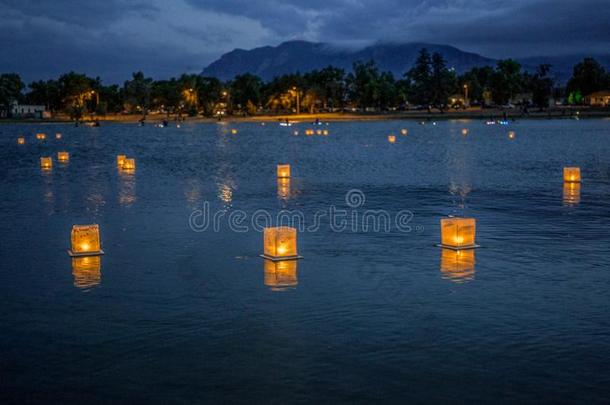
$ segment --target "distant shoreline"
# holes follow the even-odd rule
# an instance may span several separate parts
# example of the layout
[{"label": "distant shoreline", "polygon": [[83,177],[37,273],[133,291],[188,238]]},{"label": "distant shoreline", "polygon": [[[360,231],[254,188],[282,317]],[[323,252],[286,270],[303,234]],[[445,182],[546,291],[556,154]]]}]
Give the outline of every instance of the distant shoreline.
[{"label": "distant shoreline", "polygon": [[[457,111],[453,110],[442,113],[435,111],[431,113],[424,111],[390,112],[386,113],[338,113],[262,115],[250,116],[227,116],[221,121],[232,122],[281,122],[285,121],[296,122],[313,122],[317,119],[321,121],[379,121],[398,120],[433,121],[462,119],[483,120],[502,120],[505,116],[510,120],[535,119],[563,119],[586,118],[603,118],[610,117],[610,108],[568,107],[562,109],[556,108],[541,112],[533,111],[526,115],[522,114],[520,110],[505,110],[495,109],[485,110]],[[132,115],[114,114],[101,117],[86,117],[80,122],[89,122],[96,119],[103,123],[138,123],[142,117],[141,115]],[[0,124],[35,124],[70,123],[75,122],[66,116],[59,116],[52,119],[0,119]],[[166,114],[148,114],[145,122],[149,124],[161,123],[165,118],[170,122],[177,122],[177,116],[171,115],[168,119]],[[183,122],[194,123],[214,123],[219,121],[215,118],[197,117],[190,117],[182,116]]]}]

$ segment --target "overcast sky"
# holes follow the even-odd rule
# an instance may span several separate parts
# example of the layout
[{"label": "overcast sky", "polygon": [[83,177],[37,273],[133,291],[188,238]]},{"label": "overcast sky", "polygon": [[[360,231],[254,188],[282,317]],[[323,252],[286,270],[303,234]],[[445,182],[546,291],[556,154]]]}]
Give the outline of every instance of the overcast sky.
[{"label": "overcast sky", "polygon": [[285,0],[0,0],[0,72],[19,72],[27,80],[55,77],[60,73],[71,70],[99,76],[106,82],[122,82],[135,70],[142,70],[148,75],[158,78],[168,77],[183,72],[200,72],[202,68],[222,54],[236,48],[246,49],[266,45],[276,45],[285,40],[300,39],[358,46],[377,41],[411,42],[418,41],[446,44],[492,57],[512,57],[593,53],[610,53],[610,0]]}]

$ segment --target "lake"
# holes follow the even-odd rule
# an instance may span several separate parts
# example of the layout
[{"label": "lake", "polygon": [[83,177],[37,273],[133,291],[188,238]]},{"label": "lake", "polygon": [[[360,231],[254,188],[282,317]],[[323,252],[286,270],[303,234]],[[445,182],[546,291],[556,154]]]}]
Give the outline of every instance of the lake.
[{"label": "lake", "polygon": [[[511,402],[606,402],[610,394],[610,119],[584,120],[526,120],[498,126],[472,120],[418,123],[413,121],[339,122],[319,126],[303,123],[284,128],[276,123],[170,124],[169,128],[108,123],[97,129],[60,124],[0,125],[0,297],[0,401],[5,402],[374,402]],[[285,209],[304,220],[298,236],[298,251],[305,259],[276,267],[258,256],[264,250],[260,224],[273,219]],[[440,248],[440,219],[449,215],[475,217],[479,248],[459,257]],[[73,224],[100,224],[103,257],[75,263],[67,254]],[[563,185],[563,166],[580,166],[583,178],[580,187]],[[117,171],[117,154],[136,158],[135,173]],[[292,176],[288,183],[276,180],[276,164],[290,163]],[[53,169],[40,170],[40,156],[53,156]],[[391,221],[364,220],[367,210]],[[69,163],[58,163],[56,153],[69,151]],[[36,132],[44,132],[47,140],[36,140]],[[20,134],[26,137],[25,145],[16,144]]]}]

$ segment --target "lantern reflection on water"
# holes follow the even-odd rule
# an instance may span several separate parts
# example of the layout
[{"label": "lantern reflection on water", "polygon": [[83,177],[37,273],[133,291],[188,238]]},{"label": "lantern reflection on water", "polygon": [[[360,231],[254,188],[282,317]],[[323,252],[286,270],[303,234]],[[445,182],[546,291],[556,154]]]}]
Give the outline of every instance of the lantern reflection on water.
[{"label": "lantern reflection on water", "polygon": [[101,248],[100,242],[99,225],[95,224],[90,225],[73,225],[71,233],[71,248],[68,252],[70,256],[95,256],[104,254]]},{"label": "lantern reflection on water", "polygon": [[578,167],[565,167],[564,166],[563,171],[564,182],[577,182],[577,183],[581,182],[581,177],[580,168]]},{"label": "lantern reflection on water", "polygon": [[440,268],[444,279],[448,279],[458,283],[468,281],[474,279],[475,269],[475,249],[463,250],[459,250],[441,249],[441,261]]},{"label": "lantern reflection on water", "polygon": [[23,137],[19,137],[17,140],[17,144],[20,145],[24,145],[25,143],[25,138]]},{"label": "lantern reflection on water", "polygon": [[472,218],[449,217],[451,218],[442,218],[440,222],[441,228],[441,242],[440,247],[457,250],[464,249],[471,249],[479,246],[475,244],[476,226],[476,220]]},{"label": "lantern reflection on water", "polygon": [[302,257],[297,254],[297,232],[295,228],[283,226],[279,227],[264,228],[264,252],[261,256],[266,259],[273,260],[273,261],[299,259]]},{"label": "lantern reflection on water", "polygon": [[72,272],[74,279],[74,286],[81,289],[93,287],[100,284],[101,280],[101,256],[86,256],[82,257],[72,257]]},{"label": "lantern reflection on water", "polygon": [[278,178],[277,181],[277,193],[279,198],[283,199],[287,199],[290,197],[291,187],[291,182],[290,178]]},{"label": "lantern reflection on water", "polygon": [[277,167],[277,178],[290,178],[291,176],[291,169],[290,164],[278,164]]},{"label": "lantern reflection on water", "polygon": [[388,138],[388,142],[391,143],[395,143],[396,139],[395,135],[389,135]]},{"label": "lantern reflection on water", "polygon": [[272,261],[268,260],[264,260],[264,285],[270,287],[272,291],[281,291],[296,287],[298,283],[297,274],[297,261],[295,260]]},{"label": "lantern reflection on water", "polygon": [[45,170],[51,170],[52,168],[52,158],[50,157],[41,157],[40,160],[40,164],[42,169]]},{"label": "lantern reflection on water", "polygon": [[564,205],[568,206],[572,205],[576,205],[580,203],[581,184],[577,182],[564,182],[563,189],[563,201]]},{"label": "lantern reflection on water", "polygon": [[64,163],[69,161],[69,153],[64,151],[60,151],[59,153],[58,151],[57,157],[58,161]]}]

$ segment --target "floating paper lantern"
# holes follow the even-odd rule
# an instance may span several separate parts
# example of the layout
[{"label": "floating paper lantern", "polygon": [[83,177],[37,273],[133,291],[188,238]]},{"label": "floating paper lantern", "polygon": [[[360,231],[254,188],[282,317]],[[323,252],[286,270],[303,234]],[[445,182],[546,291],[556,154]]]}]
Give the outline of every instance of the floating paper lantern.
[{"label": "floating paper lantern", "polygon": [[58,138],[58,140],[62,138],[62,134],[60,133],[56,133],[55,136],[57,140]]},{"label": "floating paper lantern", "polygon": [[46,135],[43,133],[38,133],[37,132],[36,137],[38,140],[42,140],[46,139]]},{"label": "floating paper lantern", "polygon": [[297,276],[297,260],[290,260],[276,261],[264,260],[264,284],[269,287],[274,291],[282,291],[287,289],[296,287],[298,283]]},{"label": "floating paper lantern", "polygon": [[327,136],[328,136],[329,132],[329,131],[325,129],[325,130],[322,131],[322,135]]},{"label": "floating paper lantern", "polygon": [[135,171],[136,167],[135,159],[133,158],[125,158],[121,167],[122,170],[127,172],[131,172]]},{"label": "floating paper lantern", "polygon": [[277,181],[277,193],[279,198],[284,199],[288,199],[290,196],[291,181],[290,178],[278,178]]},{"label": "floating paper lantern", "polygon": [[578,167],[565,167],[564,166],[563,171],[564,182],[574,182],[578,183],[581,182],[581,177],[580,168]]},{"label": "floating paper lantern", "polygon": [[389,135],[388,138],[388,142],[393,144],[394,142],[395,144],[396,139],[397,138],[393,135]]},{"label": "floating paper lantern", "polygon": [[237,134],[238,133],[237,129],[231,129],[231,133],[233,134]]},{"label": "floating paper lantern", "polygon": [[293,135],[298,136],[299,134],[299,132],[295,130],[293,133]]},{"label": "floating paper lantern", "polygon": [[52,158],[50,157],[41,157],[40,160],[40,164],[42,169],[44,170],[48,170],[52,169]]},{"label": "floating paper lantern", "polygon": [[275,261],[284,260],[290,260],[302,258],[297,254],[297,232],[293,227],[280,227],[264,228],[264,252],[262,257]]},{"label": "floating paper lantern", "polygon": [[463,282],[474,279],[475,267],[475,249],[463,250],[459,250],[441,249],[441,260],[440,269],[443,274],[443,278],[456,282]]},{"label": "floating paper lantern", "polygon": [[69,161],[69,153],[64,151],[61,151],[57,153],[57,160],[60,162],[64,163]]},{"label": "floating paper lantern", "polygon": [[312,129],[308,129],[305,131],[305,135],[311,136],[309,135],[314,135],[314,130]]},{"label": "floating paper lantern", "polygon": [[291,168],[289,164],[278,164],[277,167],[277,178],[290,178],[291,176]]},{"label": "floating paper lantern", "polygon": [[316,134],[318,135],[322,135],[323,131],[321,129],[317,129],[319,130],[316,130]]},{"label": "floating paper lantern", "polygon": [[408,135],[408,130],[406,128],[402,128],[404,129],[401,129],[401,135],[406,136]]},{"label": "floating paper lantern", "polygon": [[515,139],[516,135],[514,131],[510,131],[508,134],[509,139]]},{"label": "floating paper lantern", "polygon": [[469,132],[470,131],[466,128],[463,128],[461,131],[461,132],[463,136],[467,136]]},{"label": "floating paper lantern", "polygon": [[67,252],[72,256],[95,256],[104,254],[101,248],[99,230],[99,225],[95,224],[90,225],[73,225],[71,233],[71,249]]},{"label": "floating paper lantern", "polygon": [[72,257],[72,272],[74,279],[74,286],[81,289],[93,287],[100,284],[101,280],[101,256],[85,256],[81,257]]},{"label": "floating paper lantern", "polygon": [[25,138],[23,137],[19,137],[17,140],[17,144],[20,145],[24,145],[25,143]]},{"label": "floating paper lantern", "polygon": [[126,158],[126,155],[117,155],[116,162],[117,160],[117,165],[120,169],[122,167],[123,163]]},{"label": "floating paper lantern", "polygon": [[472,218],[451,217],[441,219],[440,223],[441,227],[441,247],[457,250],[464,249],[471,249],[479,246],[475,244],[476,224],[476,220]]},{"label": "floating paper lantern", "polygon": [[564,182],[563,187],[563,201],[564,205],[570,206],[579,204],[580,202],[581,184],[577,182]]}]

